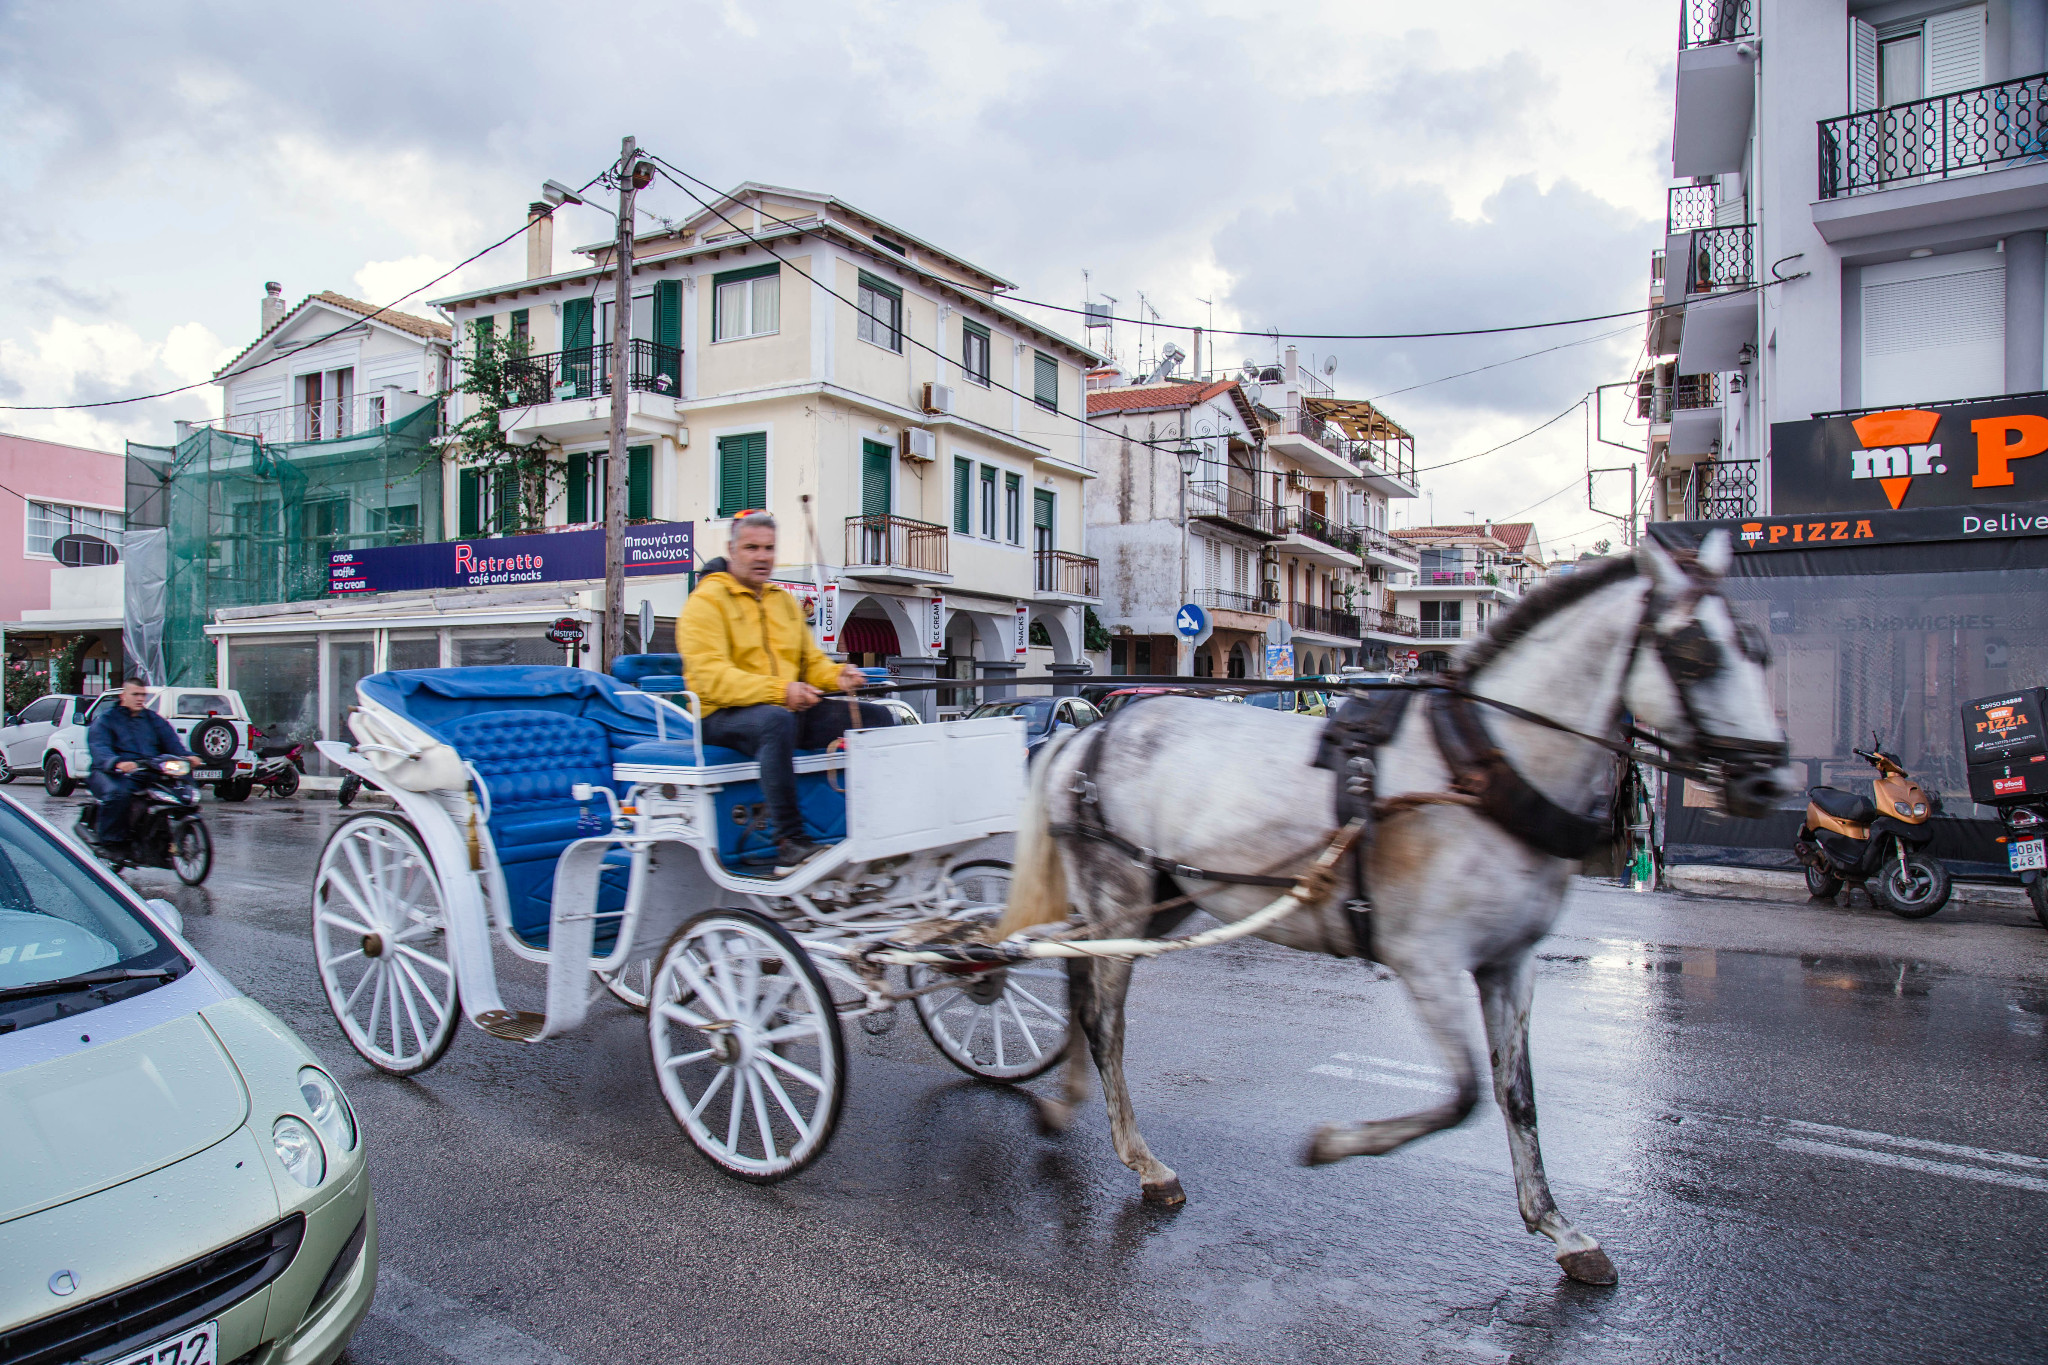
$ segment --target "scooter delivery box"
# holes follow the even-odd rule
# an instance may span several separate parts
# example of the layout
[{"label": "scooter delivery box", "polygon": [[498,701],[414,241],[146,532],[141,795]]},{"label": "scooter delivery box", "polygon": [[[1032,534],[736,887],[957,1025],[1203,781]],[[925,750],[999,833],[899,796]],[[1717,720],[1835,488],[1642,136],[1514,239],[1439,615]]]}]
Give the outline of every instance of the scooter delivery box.
[{"label": "scooter delivery box", "polygon": [[1972,800],[1986,804],[2048,796],[2048,727],[2044,727],[2044,703],[2048,699],[2048,690],[2036,686],[1968,702],[1962,708],[1966,759]]}]

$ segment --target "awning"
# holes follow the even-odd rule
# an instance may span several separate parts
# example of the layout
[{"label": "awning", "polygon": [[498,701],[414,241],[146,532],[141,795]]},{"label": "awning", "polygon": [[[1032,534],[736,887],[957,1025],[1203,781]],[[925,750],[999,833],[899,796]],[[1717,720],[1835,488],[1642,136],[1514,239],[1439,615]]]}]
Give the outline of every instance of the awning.
[{"label": "awning", "polygon": [[1412,435],[1367,400],[1311,397],[1304,400],[1312,413],[1339,426],[1351,439],[1365,441],[1412,440]]},{"label": "awning", "polygon": [[841,625],[839,643],[842,651],[852,654],[865,654],[900,655],[901,651],[897,634],[893,625],[887,618],[856,615],[848,618]]}]

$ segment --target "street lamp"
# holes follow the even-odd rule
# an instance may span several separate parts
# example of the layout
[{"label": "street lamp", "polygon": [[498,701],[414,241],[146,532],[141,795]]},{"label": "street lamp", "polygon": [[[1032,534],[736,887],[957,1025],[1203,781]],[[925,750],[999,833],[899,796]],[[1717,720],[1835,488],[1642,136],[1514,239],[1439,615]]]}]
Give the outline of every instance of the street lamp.
[{"label": "street lamp", "polygon": [[[1180,491],[1180,603],[1189,601],[1189,563],[1188,498],[1189,484],[1204,452],[1190,441],[1182,444],[1175,452],[1181,470]],[[1191,653],[1193,645],[1176,630],[1176,676],[1191,675]]]}]

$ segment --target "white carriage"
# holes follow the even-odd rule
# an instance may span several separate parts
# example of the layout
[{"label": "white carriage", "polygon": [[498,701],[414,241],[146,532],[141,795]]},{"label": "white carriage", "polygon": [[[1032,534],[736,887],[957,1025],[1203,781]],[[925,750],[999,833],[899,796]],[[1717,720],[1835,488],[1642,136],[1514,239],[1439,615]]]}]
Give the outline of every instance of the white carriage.
[{"label": "white carriage", "polygon": [[[620,677],[561,667],[458,668],[377,674],[359,683],[353,746],[323,741],[321,753],[390,794],[398,810],[357,812],[331,835],[315,872],[312,905],[315,957],[329,1003],[350,1043],[372,1064],[392,1074],[417,1074],[445,1054],[461,1017],[499,1038],[534,1044],[580,1026],[600,983],[644,1013],[662,1098],[698,1150],[736,1176],[768,1182],[799,1171],[822,1153],[836,1125],[847,1077],[842,1021],[863,1016],[876,1026],[907,999],[939,1051],[969,1074],[1001,1082],[1032,1078],[1060,1060],[1068,1030],[1063,972],[1054,961],[882,964],[870,949],[886,940],[940,944],[977,938],[1007,902],[1010,865],[981,851],[989,837],[1014,830],[1024,791],[1023,725],[1010,717],[852,732],[841,750],[798,754],[800,800],[811,837],[831,846],[787,877],[756,861],[774,853],[754,764],[735,752],[705,745],[674,656],[631,656],[615,665]],[[500,954],[547,966],[544,1009],[508,1006],[495,968]]]}]

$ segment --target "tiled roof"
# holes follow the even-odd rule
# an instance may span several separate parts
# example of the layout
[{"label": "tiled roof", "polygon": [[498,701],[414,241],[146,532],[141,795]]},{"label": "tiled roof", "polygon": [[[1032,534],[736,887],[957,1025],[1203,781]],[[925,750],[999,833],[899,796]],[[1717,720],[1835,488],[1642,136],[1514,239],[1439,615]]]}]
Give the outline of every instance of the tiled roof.
[{"label": "tiled roof", "polygon": [[[276,331],[310,303],[316,301],[366,317],[379,312],[376,306],[328,290],[308,296],[229,361],[214,372],[216,380],[239,365],[271,332]],[[396,311],[387,311],[374,318],[376,322],[424,339],[445,341],[451,338],[453,329],[447,324]]]},{"label": "tiled roof", "polygon": [[1448,539],[1458,537],[1477,537],[1490,535],[1512,551],[1518,552],[1524,549],[1534,529],[1534,523],[1493,523],[1490,527],[1480,524],[1430,526],[1398,529],[1391,532],[1393,536],[1406,540]]},{"label": "tiled roof", "polygon": [[1090,391],[1087,395],[1089,414],[1122,411],[1139,411],[1188,407],[1219,395],[1234,385],[1236,380],[1223,380],[1206,383],[1198,382],[1171,384],[1136,385]]}]

